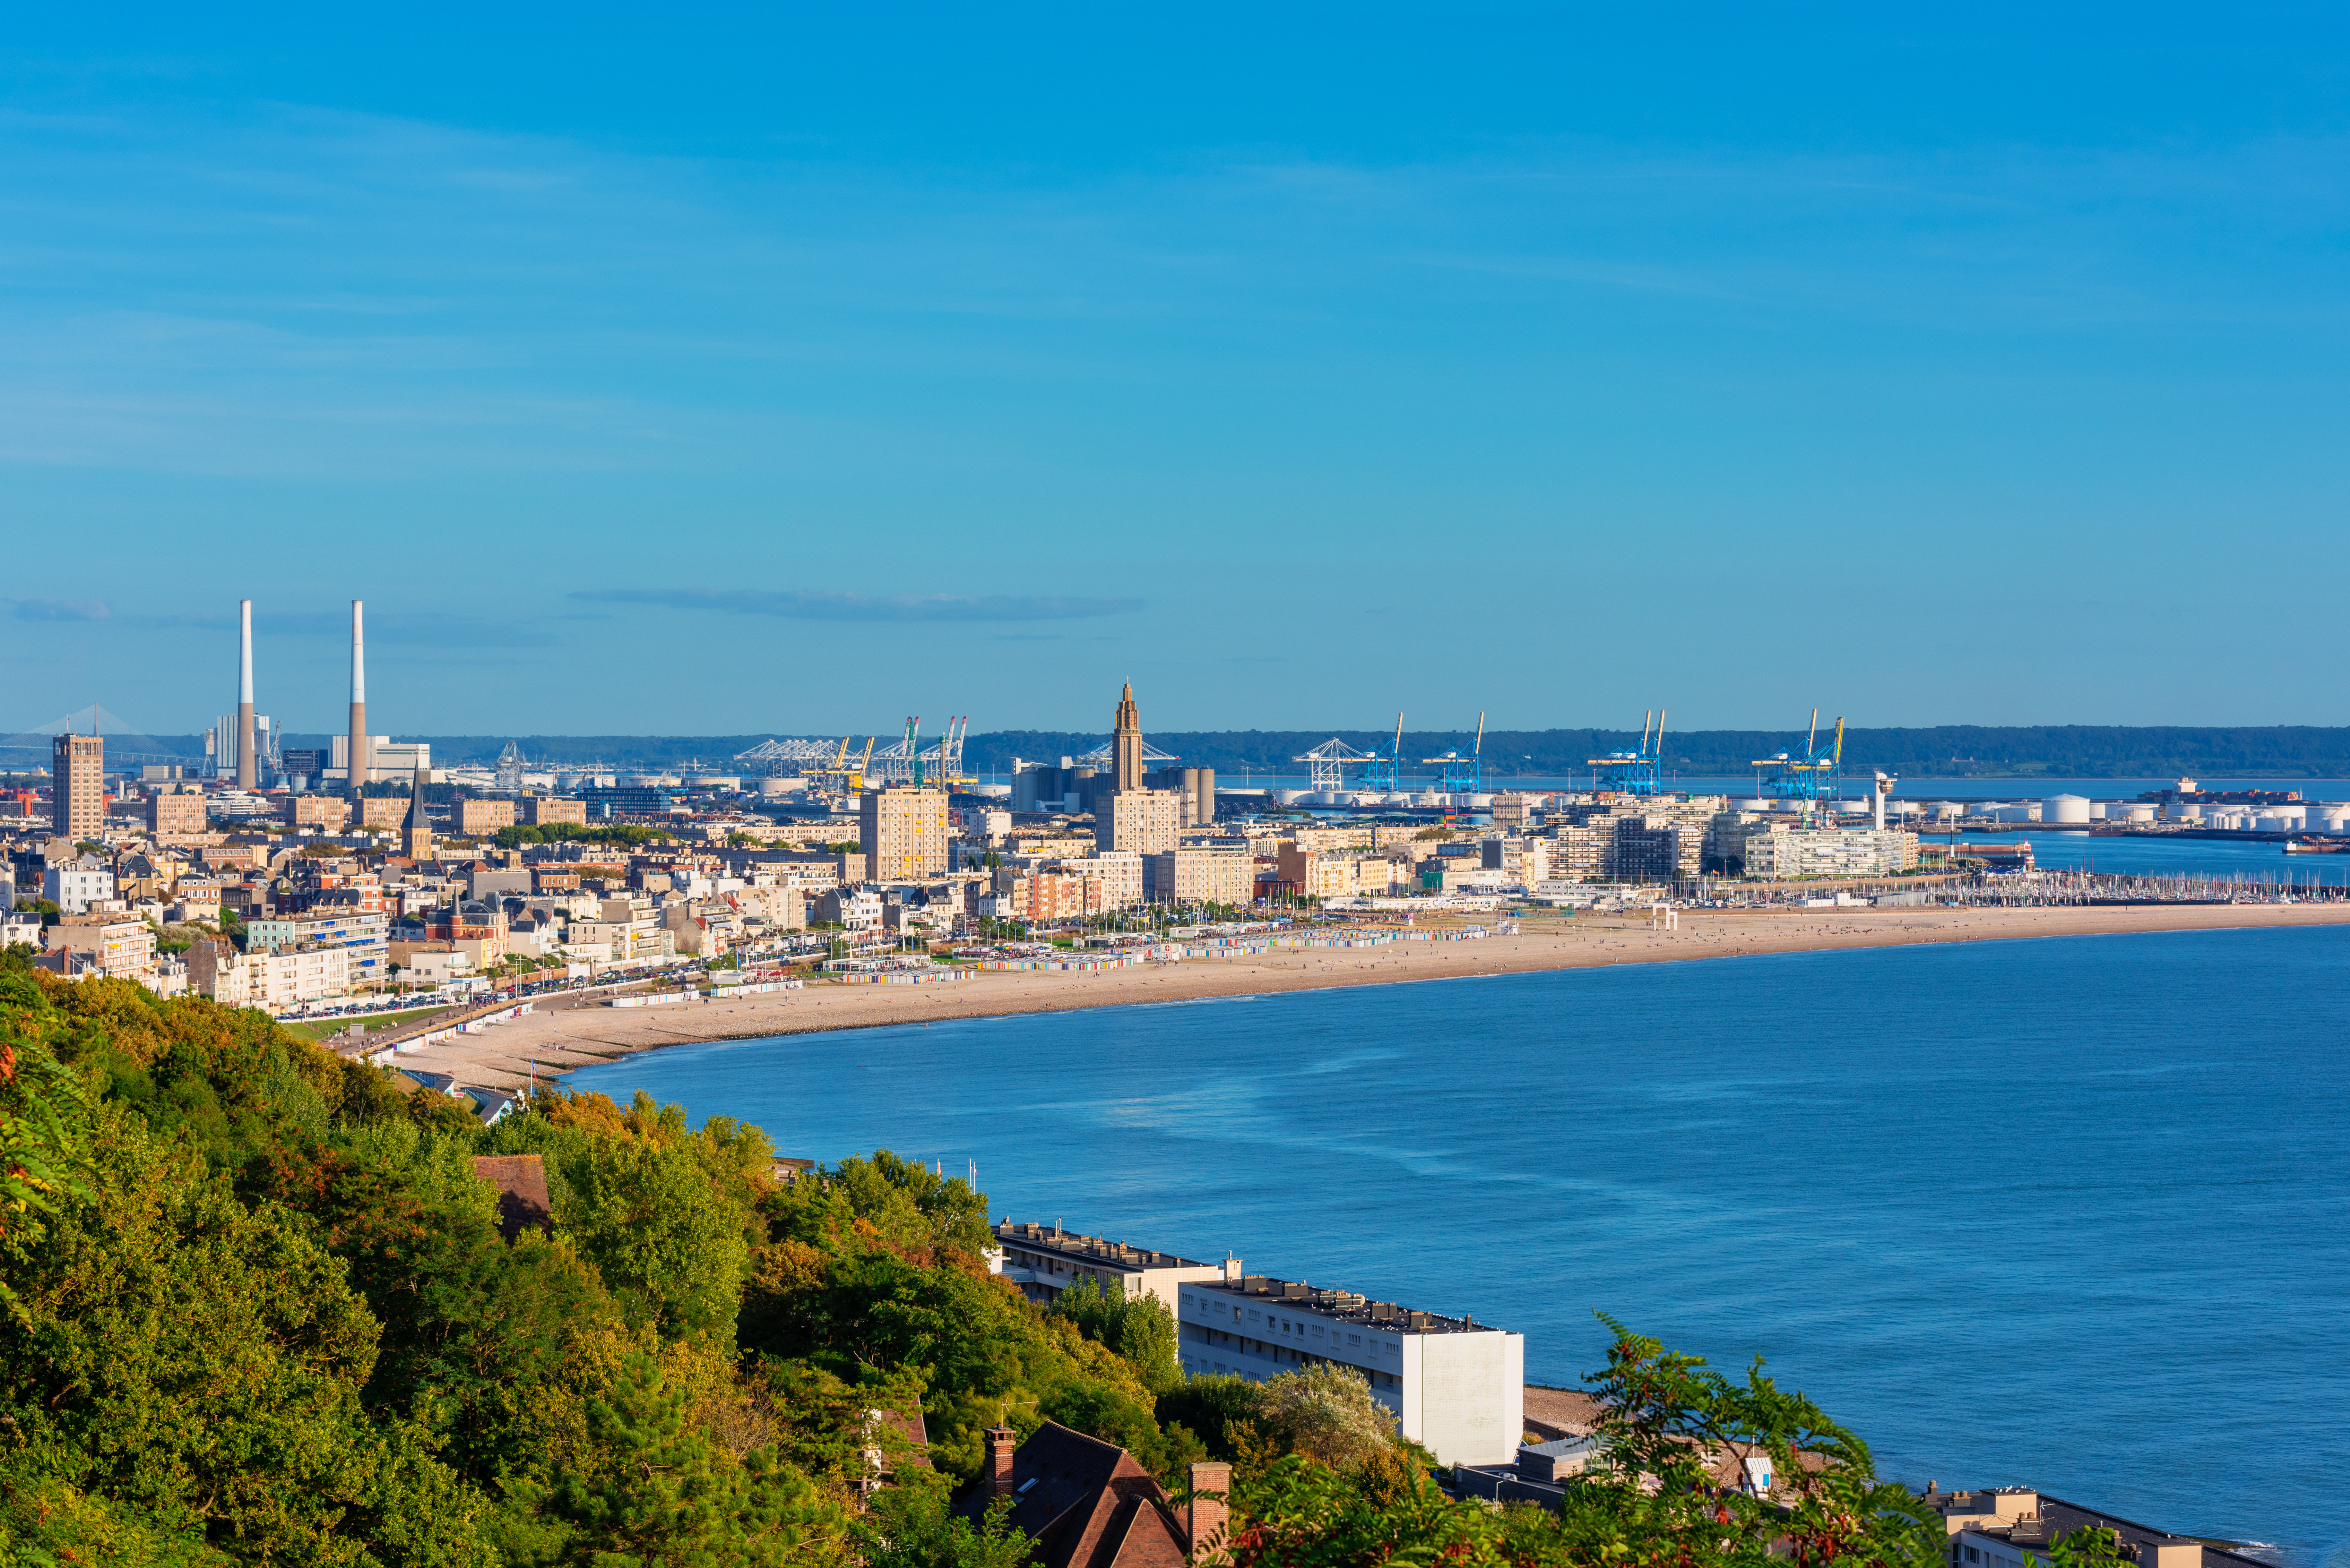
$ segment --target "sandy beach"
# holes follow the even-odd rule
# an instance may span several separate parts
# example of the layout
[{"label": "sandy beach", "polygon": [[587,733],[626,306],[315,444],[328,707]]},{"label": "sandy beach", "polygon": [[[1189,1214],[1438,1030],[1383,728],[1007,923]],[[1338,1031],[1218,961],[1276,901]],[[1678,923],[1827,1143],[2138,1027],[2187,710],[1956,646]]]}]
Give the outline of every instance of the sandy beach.
[{"label": "sandy beach", "polygon": [[667,1045],[963,1018],[1637,963],[1711,960],[1916,944],[2350,923],[2350,904],[1983,909],[1942,908],[1682,911],[1679,930],[1655,930],[1644,918],[1525,918],[1516,935],[1176,962],[1094,972],[990,972],[950,985],[843,986],[815,981],[803,990],[712,1002],[624,1009],[543,998],[531,1016],[400,1054],[399,1066],[453,1074],[461,1083],[503,1088]]}]

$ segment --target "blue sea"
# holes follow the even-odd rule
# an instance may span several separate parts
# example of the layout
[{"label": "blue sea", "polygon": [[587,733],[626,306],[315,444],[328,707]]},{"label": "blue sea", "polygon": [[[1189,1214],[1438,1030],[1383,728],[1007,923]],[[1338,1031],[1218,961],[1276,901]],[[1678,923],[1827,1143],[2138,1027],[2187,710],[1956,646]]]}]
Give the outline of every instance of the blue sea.
[{"label": "blue sea", "polygon": [[1602,1361],[1601,1311],[1731,1370],[1756,1355],[1872,1443],[1882,1475],[1949,1488],[2020,1483],[2175,1531],[2274,1544],[2298,1563],[2350,1561],[2350,929],[2047,940],[1637,966],[974,1021],[672,1049],[573,1075],[571,1084],[625,1097],[635,1089],[766,1127],[782,1152],[828,1159],[879,1147],[978,1173],[995,1211],[1181,1252],[1491,1322],[1525,1334],[1530,1379],[1570,1385]]}]

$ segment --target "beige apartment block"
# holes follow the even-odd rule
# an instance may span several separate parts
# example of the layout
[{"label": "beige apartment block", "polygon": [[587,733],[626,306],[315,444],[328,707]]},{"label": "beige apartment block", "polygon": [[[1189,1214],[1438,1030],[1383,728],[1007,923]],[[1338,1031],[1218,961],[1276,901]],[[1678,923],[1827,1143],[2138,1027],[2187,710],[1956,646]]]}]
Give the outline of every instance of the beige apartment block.
[{"label": "beige apartment block", "polygon": [[205,802],[200,788],[194,785],[164,784],[148,796],[146,806],[146,825],[149,832],[159,836],[185,836],[203,834],[209,826]]},{"label": "beige apartment block", "polygon": [[248,1004],[276,1013],[311,1001],[346,993],[349,989],[348,949],[338,948],[288,949],[268,953],[248,953],[244,956]]},{"label": "beige apartment block", "polygon": [[929,786],[896,785],[865,792],[861,798],[859,841],[865,853],[865,880],[889,883],[928,880],[948,871],[949,814],[947,791]]},{"label": "beige apartment block", "polygon": [[1112,909],[1139,909],[1143,902],[1143,858],[1139,853],[1101,851],[1089,857],[1062,859],[1053,868],[1064,873],[1098,880],[1102,886],[1106,908]]},{"label": "beige apartment block", "polygon": [[[1327,899],[1357,897],[1360,889],[1359,857],[1304,850],[1293,840],[1279,844],[1274,859],[1276,878],[1292,886],[1299,896]],[[1386,893],[1385,865],[1380,861],[1378,894]]]},{"label": "beige apartment block", "polygon": [[1097,799],[1095,845],[1097,851],[1150,855],[1177,849],[1182,826],[1183,799],[1177,792],[1122,789]]},{"label": "beige apartment block", "polygon": [[297,827],[311,826],[331,833],[341,831],[349,820],[349,802],[344,798],[318,794],[305,794],[287,797],[286,807],[288,825]]},{"label": "beige apartment block", "polygon": [[512,800],[465,799],[455,803],[456,830],[461,836],[476,837],[488,836],[503,828],[515,826],[515,805]]},{"label": "beige apartment block", "polygon": [[248,977],[242,958],[225,938],[211,938],[196,940],[186,954],[191,989],[228,1007],[244,1007],[249,1002]]},{"label": "beige apartment block", "polygon": [[76,841],[99,838],[106,824],[103,786],[104,750],[102,736],[64,733],[54,736],[52,822],[54,832]]},{"label": "beige apartment block", "polygon": [[1144,857],[1145,897],[1148,902],[1161,904],[1245,904],[1253,898],[1254,858],[1246,852],[1232,850],[1179,849]]},{"label": "beige apartment block", "polygon": [[155,968],[156,953],[153,930],[143,921],[109,914],[67,915],[44,933],[48,950],[84,952],[97,960],[105,976],[129,979]]},{"label": "beige apartment block", "polygon": [[1006,871],[998,872],[997,886],[1000,916],[1031,925],[1045,925],[1104,912],[1109,908],[1106,888],[1099,878],[1055,871]]},{"label": "beige apartment block", "polygon": [[579,800],[531,796],[523,801],[525,824],[528,826],[546,826],[559,824],[586,825],[587,802]]},{"label": "beige apartment block", "polygon": [[369,828],[399,828],[405,820],[410,807],[408,800],[396,796],[366,797],[362,803],[362,825]]}]

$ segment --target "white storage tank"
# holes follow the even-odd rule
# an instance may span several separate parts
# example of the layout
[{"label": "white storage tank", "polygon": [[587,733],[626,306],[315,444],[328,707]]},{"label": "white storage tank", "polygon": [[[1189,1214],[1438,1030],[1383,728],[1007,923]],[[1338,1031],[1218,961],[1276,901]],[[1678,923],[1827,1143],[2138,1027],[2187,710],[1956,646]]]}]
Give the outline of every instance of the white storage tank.
[{"label": "white storage tank", "polygon": [[1489,810],[1493,803],[1493,795],[1489,793],[1472,793],[1462,797],[1462,804],[1472,810]]},{"label": "white storage tank", "polygon": [[1292,806],[1297,805],[1302,801],[1310,801],[1312,792],[1291,789],[1274,791],[1274,796],[1277,804],[1284,806]]},{"label": "white storage tank", "polygon": [[2133,822],[2150,822],[2156,819],[2157,807],[2151,803],[2128,803],[2125,808],[2127,820]]},{"label": "white storage tank", "polygon": [[1931,815],[1941,818],[1956,818],[1965,815],[1965,809],[1960,803],[1947,800],[1934,803],[1930,808]]},{"label": "white storage tank", "polygon": [[2091,819],[2091,803],[2088,798],[2068,794],[2061,794],[2045,798],[2043,804],[2042,821],[2048,823],[2069,824],[2087,824]]}]

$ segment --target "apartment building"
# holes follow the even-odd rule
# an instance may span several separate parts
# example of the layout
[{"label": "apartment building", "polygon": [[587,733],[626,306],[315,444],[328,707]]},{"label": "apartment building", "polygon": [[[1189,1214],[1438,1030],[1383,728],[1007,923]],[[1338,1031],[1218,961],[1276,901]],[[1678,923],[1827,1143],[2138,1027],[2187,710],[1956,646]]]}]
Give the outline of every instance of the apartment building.
[{"label": "apartment building", "polygon": [[487,836],[503,828],[515,826],[515,804],[512,800],[466,798],[454,803],[452,826],[457,834],[470,837]]},{"label": "apartment building", "polygon": [[859,840],[865,855],[864,880],[892,883],[928,880],[948,871],[949,811],[947,791],[932,786],[893,785],[863,793],[860,803]]},{"label": "apartment building", "polygon": [[2054,1541],[2088,1526],[2111,1531],[2118,1537],[2124,1557],[2142,1568],[2266,1568],[2269,1560],[2199,1538],[2176,1534],[2020,1486],[1944,1493],[1930,1485],[1919,1501],[1940,1516],[1946,1531],[1946,1561],[1955,1568],[2032,1568],[2046,1560]]},{"label": "apartment building", "polygon": [[163,784],[147,796],[144,820],[149,832],[158,836],[198,835],[207,831],[208,816],[205,800],[200,787],[192,784]]},{"label": "apartment building", "polygon": [[1143,860],[1144,900],[1152,904],[1246,904],[1253,896],[1254,866],[1253,856],[1242,851],[1187,848],[1144,856]]},{"label": "apartment building", "polygon": [[1742,833],[1742,873],[1750,877],[1781,880],[1818,877],[1857,877],[1898,874],[1918,864],[1918,835],[1892,829],[1838,830],[1794,828],[1777,824],[1757,823]]},{"label": "apartment building", "polygon": [[1064,1231],[1060,1226],[1005,1220],[993,1227],[1002,1254],[995,1269],[1033,1302],[1048,1305],[1061,1292],[1082,1280],[1091,1280],[1106,1295],[1130,1300],[1148,1294],[1155,1296],[1174,1314],[1179,1311],[1180,1287],[1189,1282],[1239,1278],[1238,1260],[1214,1264],[1092,1236]]},{"label": "apartment building", "polygon": [[47,950],[85,954],[99,971],[111,978],[134,978],[155,969],[156,952],[153,929],[142,920],[105,914],[68,914],[44,932]]},{"label": "apartment building", "polygon": [[348,799],[339,796],[318,794],[305,794],[287,796],[284,809],[288,825],[296,827],[315,827],[329,833],[340,832],[348,823],[350,807]]},{"label": "apartment building", "polygon": [[1409,1310],[1345,1291],[1261,1276],[1189,1282],[1180,1288],[1177,1312],[1180,1355],[1187,1374],[1233,1374],[1257,1381],[1317,1363],[1346,1366],[1367,1377],[1374,1397],[1398,1415],[1400,1434],[1425,1445],[1446,1464],[1501,1464],[1514,1460],[1523,1429],[1523,1337],[1469,1319]]},{"label": "apartment building", "polygon": [[101,736],[62,733],[54,737],[52,773],[52,825],[55,832],[77,842],[99,837],[105,826],[104,774],[104,743]]},{"label": "apartment building", "polygon": [[1066,858],[1055,863],[1053,868],[1066,875],[1098,880],[1105,909],[1128,909],[1141,907],[1144,901],[1142,855],[1133,851],[1098,851],[1091,857]]},{"label": "apartment building", "polygon": [[526,826],[547,826],[558,824],[585,825],[587,818],[587,805],[583,800],[530,796],[523,801],[523,820]]},{"label": "apartment building", "polygon": [[248,952],[243,956],[247,1005],[276,1013],[311,1001],[345,994],[349,989],[348,957],[342,948],[293,949],[264,953]]},{"label": "apartment building", "polygon": [[93,905],[113,901],[117,897],[116,879],[111,868],[95,855],[84,855],[74,860],[51,863],[43,871],[41,898],[57,905],[62,913],[75,915],[87,913]]},{"label": "apartment building", "polygon": [[390,978],[390,916],[382,909],[359,907],[363,899],[348,908],[315,909],[300,913],[253,920],[247,924],[247,952],[272,952],[298,948],[339,948],[347,950],[347,980],[351,985],[372,986]]},{"label": "apartment building", "polygon": [[1159,854],[1178,848],[1182,825],[1184,797],[1176,792],[1136,789],[1120,789],[1096,799],[1095,848],[1101,853]]},{"label": "apartment building", "polygon": [[980,913],[997,919],[1015,920],[1027,925],[1050,925],[1104,912],[1111,908],[1107,888],[1099,877],[1070,874],[1063,870],[1006,867],[995,872],[993,891],[982,900]]}]

